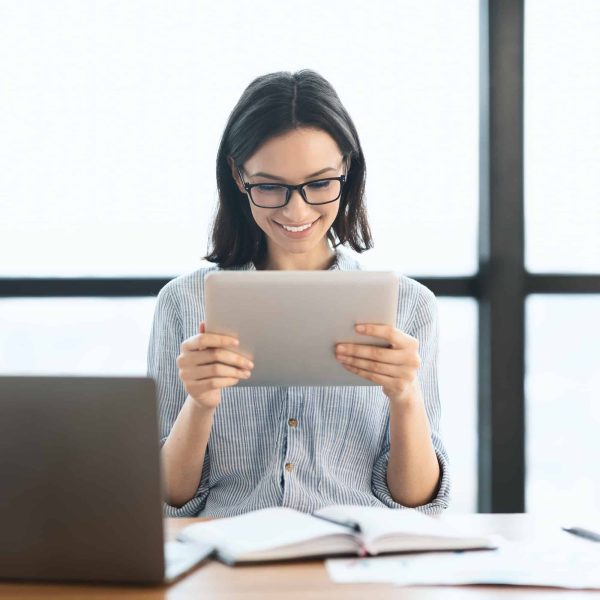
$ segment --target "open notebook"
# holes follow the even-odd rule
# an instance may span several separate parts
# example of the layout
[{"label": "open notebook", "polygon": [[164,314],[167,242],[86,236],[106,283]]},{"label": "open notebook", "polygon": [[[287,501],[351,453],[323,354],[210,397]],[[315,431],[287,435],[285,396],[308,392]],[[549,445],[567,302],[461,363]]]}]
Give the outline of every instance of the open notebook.
[{"label": "open notebook", "polygon": [[[495,548],[494,538],[467,535],[452,528],[440,521],[411,509],[392,509],[388,508],[338,505],[326,507],[316,512],[314,516],[288,508],[278,507],[259,510],[234,517],[195,523],[184,528],[177,537],[182,541],[197,541],[214,547],[218,558],[227,563],[279,560],[316,556],[348,555],[375,555],[380,553]],[[318,516],[338,521],[358,523],[360,531],[325,520]]]}]

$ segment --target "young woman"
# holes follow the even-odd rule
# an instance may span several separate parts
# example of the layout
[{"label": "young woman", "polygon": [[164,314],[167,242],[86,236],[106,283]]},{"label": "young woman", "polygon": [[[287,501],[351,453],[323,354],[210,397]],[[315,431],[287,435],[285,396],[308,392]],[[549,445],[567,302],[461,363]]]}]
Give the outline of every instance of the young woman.
[{"label": "young woman", "polygon": [[387,340],[388,347],[353,344],[338,345],[335,356],[346,369],[377,384],[373,386],[305,387],[235,387],[252,372],[253,365],[236,351],[237,339],[205,332],[203,283],[206,273],[219,269],[361,269],[359,262],[339,248],[345,243],[359,253],[373,247],[364,205],[365,161],[355,127],[331,85],[317,73],[307,69],[293,74],[282,72],[259,77],[248,86],[230,116],[216,157],[219,206],[212,232],[212,250],[206,259],[216,264],[173,279],[159,292],[149,347],[148,372],[157,382],[162,432],[161,440],[167,499],[166,516],[230,516],[270,506],[286,506],[309,512],[329,504],[354,504],[393,507],[417,507],[426,513],[437,513],[448,505],[449,489],[447,457],[438,431],[440,412],[437,381],[437,320],[433,293],[415,281],[401,275],[396,327],[359,323],[356,331]]}]

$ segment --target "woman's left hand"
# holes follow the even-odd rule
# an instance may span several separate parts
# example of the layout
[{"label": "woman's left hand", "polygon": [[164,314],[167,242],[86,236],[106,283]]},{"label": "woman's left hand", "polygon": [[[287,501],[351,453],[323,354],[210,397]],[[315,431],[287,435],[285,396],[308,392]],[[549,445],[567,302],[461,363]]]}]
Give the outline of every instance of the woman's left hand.
[{"label": "woman's left hand", "polygon": [[391,326],[372,324],[358,324],[354,327],[359,334],[380,338],[388,342],[389,347],[383,347],[364,344],[344,343],[336,345],[336,359],[348,370],[383,387],[383,391],[392,402],[404,403],[420,396],[417,374],[421,364],[418,340]]}]

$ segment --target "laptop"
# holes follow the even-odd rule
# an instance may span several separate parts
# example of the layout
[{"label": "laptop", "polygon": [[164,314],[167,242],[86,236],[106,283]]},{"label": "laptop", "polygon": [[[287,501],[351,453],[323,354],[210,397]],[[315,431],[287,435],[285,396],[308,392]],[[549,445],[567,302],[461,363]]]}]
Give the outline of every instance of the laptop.
[{"label": "laptop", "polygon": [[209,555],[213,549],[206,546],[165,540],[163,529],[162,493],[157,406],[154,381],[150,378],[118,377],[13,376],[0,378],[0,579],[158,584],[172,582]]},{"label": "laptop", "polygon": [[226,271],[209,272],[204,280],[206,332],[238,336],[240,344],[236,351],[251,359],[255,364],[251,377],[240,381],[237,386],[289,385],[312,386],[375,386],[376,384],[345,369],[335,358],[335,344],[343,341],[381,346],[387,344],[383,339],[358,334],[354,329],[355,323],[374,323],[395,326],[398,307],[399,277],[394,272],[325,270],[321,271]]}]

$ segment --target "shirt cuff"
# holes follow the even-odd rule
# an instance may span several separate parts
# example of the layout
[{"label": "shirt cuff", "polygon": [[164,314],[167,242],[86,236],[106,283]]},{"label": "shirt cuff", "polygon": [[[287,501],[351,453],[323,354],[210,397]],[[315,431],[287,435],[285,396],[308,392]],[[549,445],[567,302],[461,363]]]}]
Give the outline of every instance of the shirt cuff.
[{"label": "shirt cuff", "polygon": [[[435,498],[430,502],[424,505],[413,508],[423,513],[431,515],[439,514],[448,507],[450,494],[450,482],[448,461],[445,455],[436,450],[436,454],[440,468],[440,480],[438,492]],[[389,458],[389,449],[379,456],[374,466],[372,480],[372,489],[374,496],[386,506],[390,508],[409,508],[394,501],[390,493],[387,483],[387,469]]]},{"label": "shirt cuff", "polygon": [[182,518],[189,517],[197,517],[204,507],[208,493],[199,496],[196,496],[180,507],[175,507],[164,502],[163,503],[163,517],[170,517]]}]

